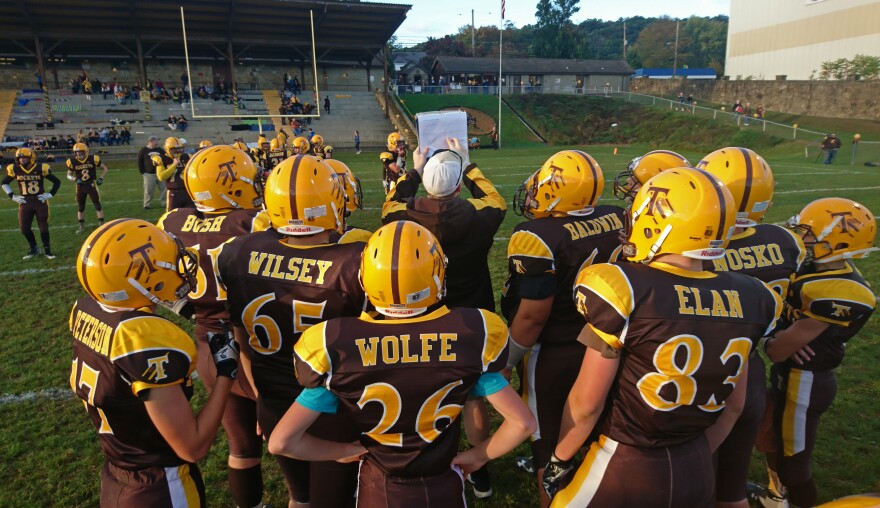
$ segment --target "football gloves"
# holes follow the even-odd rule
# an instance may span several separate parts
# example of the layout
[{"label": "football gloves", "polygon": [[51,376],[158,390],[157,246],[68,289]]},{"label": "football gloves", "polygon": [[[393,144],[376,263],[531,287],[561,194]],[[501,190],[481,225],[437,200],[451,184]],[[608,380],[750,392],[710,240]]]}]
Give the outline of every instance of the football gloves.
[{"label": "football gloves", "polygon": [[68,173],[67,175],[67,179],[70,181],[75,181],[78,179],[72,174]]},{"label": "football gloves", "polygon": [[97,185],[99,186],[103,184],[103,178],[99,177],[96,181]]},{"label": "football gloves", "polygon": [[234,340],[232,332],[227,327],[224,322],[224,330],[220,332],[208,332],[207,338],[217,372],[217,376],[224,376],[236,380],[238,369],[239,349],[238,345]]},{"label": "football gloves", "polygon": [[20,205],[22,205],[26,203],[26,199],[24,196],[20,195],[12,195],[10,198],[15,202]]},{"label": "football gloves", "polygon": [[555,496],[558,491],[562,488],[570,481],[570,477],[574,471],[574,467],[571,460],[563,461],[557,458],[554,454],[544,468],[544,473],[542,483],[545,491],[551,499]]},{"label": "football gloves", "polygon": [[53,194],[49,192],[44,192],[46,193],[39,194],[37,197],[39,201],[44,203],[46,202],[54,196]]}]

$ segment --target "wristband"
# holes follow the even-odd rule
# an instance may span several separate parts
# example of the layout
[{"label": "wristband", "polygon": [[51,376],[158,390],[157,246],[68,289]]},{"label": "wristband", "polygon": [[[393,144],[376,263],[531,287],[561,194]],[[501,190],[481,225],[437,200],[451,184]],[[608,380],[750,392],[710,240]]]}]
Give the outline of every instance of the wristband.
[{"label": "wristband", "polygon": [[768,336],[761,338],[759,344],[760,349],[766,354],[767,354],[767,347],[770,340],[774,338],[774,336]]},{"label": "wristband", "polygon": [[531,351],[531,348],[524,347],[518,343],[510,336],[508,336],[509,354],[506,368],[511,370],[517,366],[526,354]]}]

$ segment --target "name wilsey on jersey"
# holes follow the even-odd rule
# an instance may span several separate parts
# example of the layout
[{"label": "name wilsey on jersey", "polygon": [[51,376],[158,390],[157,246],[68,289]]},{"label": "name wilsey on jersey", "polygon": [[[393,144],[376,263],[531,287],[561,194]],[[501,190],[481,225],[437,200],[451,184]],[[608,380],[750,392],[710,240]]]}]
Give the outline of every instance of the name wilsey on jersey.
[{"label": "name wilsey on jersey", "polygon": [[251,251],[248,269],[249,274],[283,280],[297,281],[307,283],[323,284],[327,270],[333,265],[332,261],[286,256],[255,251]]},{"label": "name wilsey on jersey", "polygon": [[743,318],[743,312],[739,293],[735,290],[710,290],[708,296],[706,291],[701,292],[698,288],[679,285],[675,285],[674,288],[678,296],[679,306],[678,312],[682,315],[691,315],[720,317]]},{"label": "name wilsey on jersey", "polygon": [[421,333],[417,338],[413,338],[408,334],[397,336],[390,335],[382,337],[359,338],[355,341],[364,367],[375,366],[380,359],[384,365],[415,363],[427,363],[431,361],[433,356],[440,362],[456,362],[457,355],[450,351],[458,339],[457,333]]},{"label": "name wilsey on jersey", "polygon": [[113,327],[82,311],[78,310],[74,319],[73,332],[74,338],[93,350],[103,355],[109,354],[110,340],[113,331]]}]

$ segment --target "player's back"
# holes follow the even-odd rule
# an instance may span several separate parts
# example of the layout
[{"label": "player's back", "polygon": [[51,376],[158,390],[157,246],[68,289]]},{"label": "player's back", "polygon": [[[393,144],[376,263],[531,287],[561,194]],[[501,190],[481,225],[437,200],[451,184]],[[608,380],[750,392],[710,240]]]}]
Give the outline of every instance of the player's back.
[{"label": "player's back", "polygon": [[268,226],[268,217],[259,210],[240,209],[217,213],[203,212],[193,208],[177,208],[162,216],[156,225],[162,229],[173,234],[181,240],[184,245],[198,252],[198,268],[196,289],[187,296],[195,307],[195,316],[197,320],[211,320],[228,319],[228,311],[226,307],[226,290],[218,284],[215,268],[221,245],[231,239],[254,232],[265,230]]},{"label": "player's back", "polygon": [[113,312],[107,311],[91,298],[86,297],[77,301],[72,310],[69,324],[73,337],[73,363],[70,379],[71,389],[81,398],[98,433],[103,451],[113,465],[131,470],[140,466],[177,466],[184,462],[174,452],[152,423],[141,396],[145,390],[162,387],[175,390],[178,384],[188,398],[193,394],[190,376],[195,367],[197,353],[192,340],[173,323],[149,312],[136,310]]},{"label": "player's back", "polygon": [[625,350],[609,408],[600,427],[604,434],[617,441],[640,447],[662,447],[683,444],[698,436],[717,419],[726,399],[732,392],[752,348],[774,324],[781,309],[781,298],[766,285],[752,277],[734,273],[691,272],[658,262],[647,265],[621,262],[594,266],[579,275],[575,294],[581,312],[588,315],[591,328],[615,349]]},{"label": "player's back", "polygon": [[583,318],[578,315],[571,297],[571,291],[578,271],[587,266],[616,260],[621,248],[618,232],[623,228],[624,209],[611,205],[598,205],[589,216],[550,217],[530,220],[519,224],[511,237],[508,248],[509,277],[502,298],[502,310],[508,321],[512,320],[523,292],[524,278],[528,278],[542,285],[551,285],[547,290],[533,288],[535,282],[528,283],[530,291],[538,291],[542,294],[555,294],[551,314],[538,339],[539,343],[573,342],[584,325]]},{"label": "player's back", "polygon": [[507,328],[498,316],[485,310],[441,307],[431,313],[420,317],[395,320],[374,320],[365,314],[358,318],[334,319],[310,329],[296,346],[297,377],[306,387],[325,386],[339,397],[342,413],[350,416],[365,436],[364,442],[370,453],[368,460],[377,464],[386,474],[411,478],[438,475],[449,471],[451,461],[458,449],[460,429],[459,417],[463,404],[483,373],[500,371],[507,359]]},{"label": "player's back", "polygon": [[332,317],[357,316],[363,310],[365,298],[358,279],[360,259],[365,244],[361,242],[297,247],[283,242],[284,237],[273,229],[236,238],[223,245],[218,256],[217,273],[226,289],[231,322],[245,328],[249,336],[248,344],[252,350],[253,372],[255,383],[262,395],[292,398],[302,389],[294,382],[293,361],[293,347],[302,332],[309,327]]}]

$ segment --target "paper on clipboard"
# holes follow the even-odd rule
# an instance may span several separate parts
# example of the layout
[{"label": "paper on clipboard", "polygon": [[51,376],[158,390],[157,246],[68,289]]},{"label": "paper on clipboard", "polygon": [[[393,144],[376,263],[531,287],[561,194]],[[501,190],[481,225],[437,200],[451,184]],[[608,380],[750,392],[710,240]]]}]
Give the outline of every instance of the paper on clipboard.
[{"label": "paper on clipboard", "polygon": [[457,138],[463,149],[467,150],[468,145],[467,126],[467,113],[463,111],[435,111],[433,112],[425,112],[416,114],[416,118],[420,148],[430,147],[428,157],[432,156],[437,149],[447,149],[446,137]]}]

